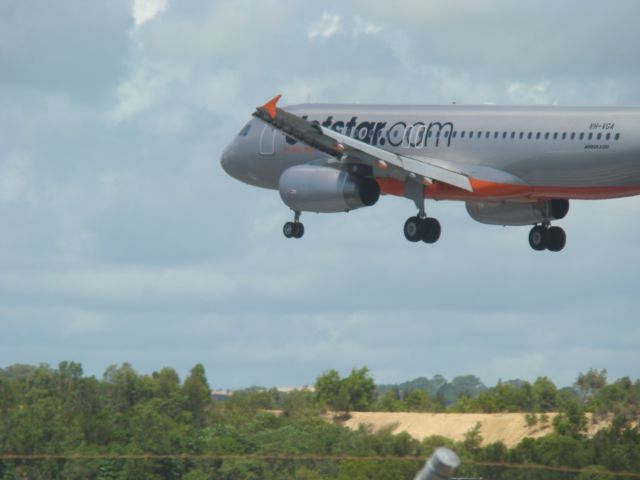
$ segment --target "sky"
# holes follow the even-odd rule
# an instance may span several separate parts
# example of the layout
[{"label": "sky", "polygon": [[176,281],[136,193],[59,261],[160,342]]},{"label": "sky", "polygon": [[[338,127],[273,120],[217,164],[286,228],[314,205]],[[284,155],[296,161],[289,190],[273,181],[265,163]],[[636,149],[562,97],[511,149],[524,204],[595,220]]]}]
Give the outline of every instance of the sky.
[{"label": "sky", "polygon": [[527,244],[527,227],[504,228],[474,223],[460,202],[428,202],[427,211],[441,221],[443,232],[437,245],[410,244],[401,233],[405,219],[415,213],[411,200],[384,196],[375,206],[343,214],[302,214],[307,233],[302,240],[286,240],[280,228],[292,216],[275,191],[253,188],[228,177],[219,165],[220,154],[260,104],[282,92],[282,104],[303,102],[417,104],[640,105],[639,4],[636,0],[601,1],[409,0],[395,2],[262,0],[185,0],[35,1],[0,0],[0,366],[78,361],[87,374],[101,376],[108,365],[128,362],[145,374],[169,365],[183,375],[198,362],[204,364],[211,387],[294,386],[313,383],[318,375],[333,367],[345,375],[354,367],[368,366],[377,383],[395,383],[421,376],[477,374],[487,385],[506,379],[545,376],[564,386],[590,368],[607,368],[610,378],[640,377],[640,297],[638,293],[640,198],[572,203],[568,217],[559,223],[567,231],[568,247],[560,254],[534,252]]}]

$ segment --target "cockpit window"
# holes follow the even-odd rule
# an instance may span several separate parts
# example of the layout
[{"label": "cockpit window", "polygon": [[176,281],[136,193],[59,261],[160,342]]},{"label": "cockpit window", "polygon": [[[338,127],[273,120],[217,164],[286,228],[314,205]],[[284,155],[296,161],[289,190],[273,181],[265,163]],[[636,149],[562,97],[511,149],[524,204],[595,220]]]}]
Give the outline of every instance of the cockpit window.
[{"label": "cockpit window", "polygon": [[251,124],[250,123],[246,125],[245,125],[239,133],[238,136],[247,136],[251,128]]}]

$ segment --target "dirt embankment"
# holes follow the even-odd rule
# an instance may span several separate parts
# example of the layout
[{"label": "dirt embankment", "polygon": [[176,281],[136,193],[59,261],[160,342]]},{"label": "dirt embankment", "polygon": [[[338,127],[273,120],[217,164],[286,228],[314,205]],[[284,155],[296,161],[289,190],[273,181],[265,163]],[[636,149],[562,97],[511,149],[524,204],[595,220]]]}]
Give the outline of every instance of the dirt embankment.
[{"label": "dirt embankment", "polygon": [[[547,414],[547,422],[541,421],[538,414],[536,424],[531,426],[527,425],[526,414],[520,413],[479,414],[475,413],[414,413],[392,412],[351,412],[351,418],[343,423],[347,428],[356,429],[361,425],[368,425],[375,431],[392,426],[394,434],[404,431],[416,439],[421,440],[428,436],[438,435],[457,441],[464,441],[465,434],[475,427],[478,422],[484,445],[500,441],[511,447],[516,445],[523,439],[528,437],[535,438],[547,435],[553,431],[552,422],[556,414],[552,413]],[[588,416],[589,435],[595,434],[598,430],[607,426],[606,420],[594,424]]]}]

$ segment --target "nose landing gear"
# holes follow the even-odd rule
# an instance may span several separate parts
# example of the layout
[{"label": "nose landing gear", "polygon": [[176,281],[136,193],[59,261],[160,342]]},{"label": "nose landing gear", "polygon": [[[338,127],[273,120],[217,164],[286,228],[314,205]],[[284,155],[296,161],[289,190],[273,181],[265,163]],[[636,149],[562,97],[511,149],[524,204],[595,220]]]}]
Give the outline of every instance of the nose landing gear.
[{"label": "nose landing gear", "polygon": [[300,215],[300,211],[294,211],[294,222],[286,222],[283,227],[283,233],[286,238],[293,238],[300,239],[304,234],[304,225],[299,221]]},{"label": "nose landing gear", "polygon": [[532,249],[539,251],[546,250],[556,252],[562,251],[566,244],[566,233],[561,227],[552,227],[548,225],[536,225],[531,230],[529,234],[529,243]]}]

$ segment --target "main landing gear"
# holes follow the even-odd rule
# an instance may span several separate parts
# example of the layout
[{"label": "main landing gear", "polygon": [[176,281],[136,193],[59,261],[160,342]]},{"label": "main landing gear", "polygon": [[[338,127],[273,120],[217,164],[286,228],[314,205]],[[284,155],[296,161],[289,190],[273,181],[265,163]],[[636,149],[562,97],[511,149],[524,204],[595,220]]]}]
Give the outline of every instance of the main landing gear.
[{"label": "main landing gear", "polygon": [[556,252],[562,251],[566,244],[566,232],[561,228],[543,224],[534,226],[529,233],[529,243],[532,249],[539,251],[545,250]]},{"label": "main landing gear", "polygon": [[411,217],[405,222],[404,229],[404,234],[406,239],[412,242],[422,241],[431,244],[436,242],[440,238],[441,232],[441,227],[439,222],[434,218],[429,218],[420,214],[417,216]]},{"label": "main landing gear", "polygon": [[304,225],[299,221],[300,215],[300,211],[294,211],[294,222],[286,222],[283,227],[283,233],[286,238],[293,238],[300,239],[304,234]]},{"label": "main landing gear", "polygon": [[427,217],[425,209],[424,185],[414,182],[407,182],[405,188],[405,196],[413,200],[418,210],[418,214],[406,220],[403,231],[406,239],[411,242],[417,242],[422,241],[429,244],[433,244],[440,238],[441,232],[441,227],[439,222],[434,218]]}]

